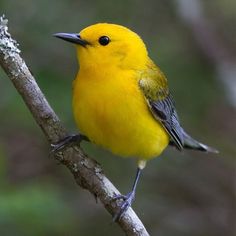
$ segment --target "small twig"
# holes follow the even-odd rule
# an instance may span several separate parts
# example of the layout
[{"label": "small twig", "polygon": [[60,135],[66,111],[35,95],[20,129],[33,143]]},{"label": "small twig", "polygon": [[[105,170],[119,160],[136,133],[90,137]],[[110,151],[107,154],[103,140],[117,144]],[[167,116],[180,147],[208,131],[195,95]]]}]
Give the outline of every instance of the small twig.
[{"label": "small twig", "polygon": [[[10,37],[12,36],[8,33],[7,20],[2,17],[0,19],[0,64],[19,93],[22,97],[37,123],[41,128],[50,143],[54,143],[64,138],[68,134],[59,119],[52,109],[41,91],[23,59],[19,56],[20,52],[17,42]],[[88,157],[79,147],[75,146],[57,154],[54,157],[67,167],[73,175],[78,185],[88,190],[100,200],[108,211],[113,215],[117,212],[119,202],[113,200],[113,196],[120,193],[103,173],[100,165],[94,160]],[[118,223],[126,235],[135,236],[133,235],[144,236],[149,235],[144,226],[133,210],[130,207]]]}]

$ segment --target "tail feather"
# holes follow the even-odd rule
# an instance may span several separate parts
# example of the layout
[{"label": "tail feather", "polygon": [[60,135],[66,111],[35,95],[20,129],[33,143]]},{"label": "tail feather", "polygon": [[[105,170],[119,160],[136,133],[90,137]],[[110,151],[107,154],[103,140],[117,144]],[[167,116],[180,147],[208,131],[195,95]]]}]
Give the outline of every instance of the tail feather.
[{"label": "tail feather", "polygon": [[190,136],[183,130],[182,133],[183,134],[184,148],[189,149],[199,150],[201,151],[213,153],[218,153],[220,152],[216,149],[212,147],[210,147],[206,145],[201,143],[194,139]]}]

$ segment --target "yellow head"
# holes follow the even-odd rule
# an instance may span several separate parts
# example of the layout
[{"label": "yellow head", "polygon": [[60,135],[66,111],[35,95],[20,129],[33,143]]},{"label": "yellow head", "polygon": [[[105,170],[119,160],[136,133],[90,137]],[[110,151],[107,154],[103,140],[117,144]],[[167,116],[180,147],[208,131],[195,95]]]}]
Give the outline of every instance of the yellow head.
[{"label": "yellow head", "polygon": [[102,23],[97,23],[99,24],[92,25],[84,29],[78,34],[73,34],[61,33],[55,34],[55,36],[76,44],[77,51],[80,67],[81,70],[86,69],[103,68],[118,67],[126,69],[142,69],[145,65],[147,61],[148,55],[145,45],[142,40],[137,34],[125,27],[118,25],[114,24]]}]

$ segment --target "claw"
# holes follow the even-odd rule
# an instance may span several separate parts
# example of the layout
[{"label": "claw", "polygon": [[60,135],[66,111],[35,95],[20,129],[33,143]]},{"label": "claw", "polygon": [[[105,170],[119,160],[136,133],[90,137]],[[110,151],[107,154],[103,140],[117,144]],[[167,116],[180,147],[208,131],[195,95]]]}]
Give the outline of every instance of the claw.
[{"label": "claw", "polygon": [[137,185],[140,175],[142,169],[139,166],[137,169],[135,180],[133,184],[132,191],[130,192],[126,195],[119,195],[115,194],[114,199],[115,200],[123,199],[123,202],[120,207],[119,211],[113,216],[113,222],[119,221],[124,214],[131,205],[135,198],[135,193]]},{"label": "claw", "polygon": [[116,195],[114,196],[114,200],[117,200],[122,199],[123,201],[123,202],[120,207],[119,212],[116,213],[113,217],[113,222],[119,221],[124,214],[132,204],[135,198],[135,191],[132,191],[126,195]]},{"label": "claw", "polygon": [[76,143],[81,144],[79,143],[83,140],[89,141],[87,137],[83,135],[79,134],[73,134],[75,135],[71,135],[66,137],[58,142],[54,144],[51,144],[51,148],[52,148],[50,152],[50,154],[51,154],[58,153],[56,152],[62,151],[67,147],[71,146]]},{"label": "claw", "polygon": [[126,200],[127,198],[128,193],[127,195],[117,194],[115,192],[113,199],[114,201],[122,199],[120,200]]}]

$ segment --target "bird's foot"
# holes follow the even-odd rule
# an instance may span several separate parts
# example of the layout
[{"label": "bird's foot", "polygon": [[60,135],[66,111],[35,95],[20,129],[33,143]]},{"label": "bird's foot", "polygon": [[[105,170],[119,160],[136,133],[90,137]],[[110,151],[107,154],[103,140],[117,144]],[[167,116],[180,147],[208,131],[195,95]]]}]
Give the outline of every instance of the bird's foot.
[{"label": "bird's foot", "polygon": [[132,204],[135,198],[135,191],[132,191],[126,195],[115,195],[113,199],[116,200],[121,200],[119,199],[123,200],[123,201],[118,212],[113,216],[113,222],[119,221],[124,214],[127,210]]},{"label": "bird's foot", "polygon": [[84,140],[89,141],[87,137],[81,134],[72,134],[74,135],[70,135],[66,137],[58,142],[54,144],[51,144],[51,149],[52,147],[50,154],[54,154],[65,149],[67,147],[74,145],[76,142],[76,144],[80,144],[82,140]]}]

